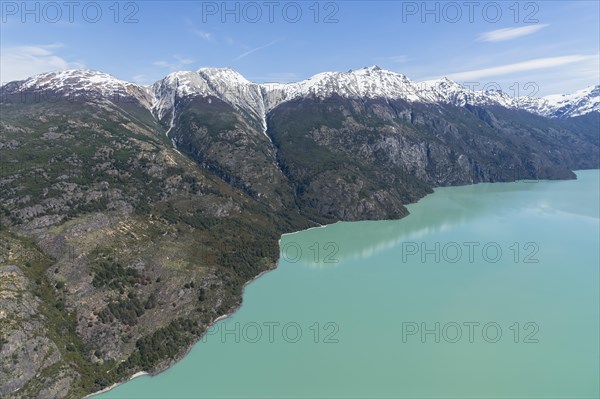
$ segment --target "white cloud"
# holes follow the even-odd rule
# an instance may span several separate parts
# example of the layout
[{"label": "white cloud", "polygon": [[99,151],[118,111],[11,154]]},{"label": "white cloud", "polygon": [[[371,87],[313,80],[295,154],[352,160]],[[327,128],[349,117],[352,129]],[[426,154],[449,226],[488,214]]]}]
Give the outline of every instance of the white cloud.
[{"label": "white cloud", "polygon": [[214,37],[214,36],[212,33],[197,29],[192,29],[191,32],[198,37],[206,41],[212,41]]},{"label": "white cloud", "polygon": [[573,55],[553,57],[535,59],[527,61],[488,68],[455,73],[446,76],[455,80],[475,80],[487,77],[505,75],[513,73],[535,70],[552,68],[570,64],[585,62],[591,60],[598,59],[599,55]]},{"label": "white cloud", "polygon": [[183,20],[189,32],[194,35],[206,41],[211,41],[216,37],[213,33],[197,28],[190,18],[184,18]]},{"label": "white cloud", "polygon": [[548,24],[539,24],[533,25],[520,27],[516,28],[507,28],[490,31],[482,33],[478,36],[478,41],[491,42],[497,42],[511,40],[532,34],[548,26]]},{"label": "white cloud", "polygon": [[83,64],[79,62],[71,62],[57,55],[56,50],[64,47],[60,44],[52,44],[50,45],[1,46],[0,55],[0,82],[8,82],[16,80],[21,80],[40,73],[70,69],[84,68]]},{"label": "white cloud", "polygon": [[278,39],[278,40],[273,41],[265,45],[254,48],[247,51],[234,58],[234,61],[238,61],[255,52],[271,46],[278,43],[282,41],[282,39]]},{"label": "white cloud", "polygon": [[531,71],[526,81],[534,81],[538,84],[540,91],[539,95],[542,96],[550,94],[563,93],[571,93],[580,89],[594,85],[598,85],[600,81],[600,56],[588,60],[569,65],[569,68],[559,68],[549,69],[542,71]]},{"label": "white cloud", "polygon": [[172,57],[176,60],[174,61],[167,61],[161,60],[153,62],[153,65],[162,68],[166,68],[172,71],[182,70],[184,66],[189,65],[195,63],[192,59],[176,55]]}]

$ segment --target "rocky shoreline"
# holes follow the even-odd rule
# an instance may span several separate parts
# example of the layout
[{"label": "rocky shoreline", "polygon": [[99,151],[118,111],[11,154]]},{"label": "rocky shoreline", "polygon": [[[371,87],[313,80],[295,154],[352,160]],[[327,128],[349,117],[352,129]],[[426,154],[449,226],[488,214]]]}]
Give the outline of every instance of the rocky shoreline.
[{"label": "rocky shoreline", "polygon": [[[233,309],[229,312],[218,317],[210,323],[205,332],[200,336],[198,340],[194,342],[186,349],[185,353],[182,354],[173,359],[168,366],[152,372],[141,371],[136,373],[129,377],[124,381],[116,383],[97,392],[85,396],[84,399],[93,398],[103,393],[113,390],[113,389],[134,379],[141,376],[147,375],[151,377],[155,377],[168,369],[188,355],[195,345],[197,345],[202,339],[208,330],[214,326],[218,322],[228,318],[238,311],[242,305],[242,299],[240,303]],[[271,269],[263,271],[255,277],[245,283],[242,292],[242,298],[243,296],[243,292],[248,285],[257,280],[265,274],[275,270],[277,266],[276,262]]]}]

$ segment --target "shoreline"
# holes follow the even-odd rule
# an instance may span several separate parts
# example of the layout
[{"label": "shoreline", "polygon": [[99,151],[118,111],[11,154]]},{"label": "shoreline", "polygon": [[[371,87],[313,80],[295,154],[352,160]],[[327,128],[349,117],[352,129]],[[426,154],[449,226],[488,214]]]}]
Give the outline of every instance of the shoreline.
[{"label": "shoreline", "polygon": [[103,389],[94,393],[88,395],[83,398],[84,399],[92,398],[94,396],[102,394],[107,392],[122,384],[126,383],[132,380],[141,376],[147,375],[151,375],[149,373],[142,371],[140,371],[131,376],[127,381],[120,383],[115,383],[110,386]]},{"label": "shoreline", "polygon": [[325,228],[332,225],[339,223],[343,222],[342,221],[338,221],[333,223],[324,225],[318,224],[318,226],[309,227],[309,228],[292,232],[288,233],[283,233],[278,241],[279,244],[280,242],[283,237],[288,235],[292,235],[307,231],[312,231],[310,230]]},{"label": "shoreline", "polygon": [[[238,311],[243,303],[243,298],[246,287],[266,274],[277,269],[279,261],[279,259],[277,259],[272,268],[270,268],[261,272],[250,280],[244,283],[240,299],[240,303],[235,306],[231,311],[220,316],[215,319],[208,325],[206,330],[181,356],[178,356],[171,361],[168,366],[154,373],[143,371],[137,372],[125,381],[112,384],[112,385],[101,390],[90,394],[82,398],[84,399],[90,399],[102,394],[110,391],[119,386],[127,383],[138,377],[146,375],[153,377],[158,375],[172,367],[176,363],[180,361],[189,354],[194,347],[196,345],[200,342],[208,330],[217,323],[230,317]],[[314,222],[318,225],[309,228],[282,234],[278,241],[279,247],[284,236],[297,234],[299,233],[316,229],[326,228],[328,226],[344,222],[342,221],[337,221],[333,223],[324,225]]]},{"label": "shoreline", "polygon": [[83,399],[90,399],[102,394],[110,391],[119,386],[127,383],[138,377],[146,375],[150,377],[154,377],[162,373],[172,367],[176,363],[180,361],[189,354],[194,347],[200,342],[205,335],[207,331],[217,323],[232,316],[234,314],[240,309],[243,302],[243,296],[247,286],[269,272],[276,270],[277,268],[278,260],[272,268],[263,271],[243,285],[240,301],[231,311],[215,318],[207,327],[203,334],[191,345],[190,345],[182,355],[175,358],[165,367],[159,371],[152,373],[144,371],[140,371],[134,374],[125,381],[112,384],[112,385],[101,390],[84,396]]}]

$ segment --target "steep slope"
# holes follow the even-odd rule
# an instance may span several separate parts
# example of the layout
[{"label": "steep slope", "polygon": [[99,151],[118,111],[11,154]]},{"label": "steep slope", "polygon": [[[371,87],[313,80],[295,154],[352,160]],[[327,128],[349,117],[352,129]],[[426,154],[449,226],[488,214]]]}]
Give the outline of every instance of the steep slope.
[{"label": "steep slope", "polygon": [[571,169],[597,168],[599,164],[599,150],[597,140],[588,132],[579,132],[575,125],[501,107],[461,107],[416,103],[401,100],[332,98],[325,99],[301,99],[285,103],[274,109],[269,116],[269,131],[277,148],[279,163],[295,189],[302,210],[335,219],[381,218],[391,210],[403,215],[402,204],[413,202],[428,192],[431,187],[524,179],[574,178]]},{"label": "steep slope", "polygon": [[74,100],[69,97],[20,102],[20,97],[5,98],[1,105],[0,132],[0,299],[3,305],[0,333],[0,396],[13,398],[82,397],[141,370],[159,371],[183,354],[215,318],[231,311],[240,304],[242,285],[261,272],[274,267],[277,257],[277,242],[282,232],[309,226],[274,218],[268,208],[174,150],[165,137],[165,131],[143,106],[79,96]]},{"label": "steep slope", "polygon": [[174,72],[154,84],[151,89],[154,99],[152,109],[157,118],[163,122],[169,114],[172,119],[174,106],[178,99],[183,99],[189,97],[214,97],[229,104],[237,111],[243,113],[245,117],[252,127],[265,133],[266,129],[265,120],[266,111],[264,105],[263,92],[259,85],[248,81],[238,73],[228,68],[203,68],[196,72]]},{"label": "steep slope", "polygon": [[250,196],[276,210],[280,210],[292,204],[292,193],[284,182],[285,178],[277,166],[275,153],[266,131],[266,122],[262,107],[262,95],[258,85],[252,84],[230,70],[205,69],[197,73],[173,73],[153,86],[153,92],[156,100],[153,107],[153,112],[166,129],[168,137],[176,148],[198,162],[202,167],[218,176],[228,183],[243,190]]}]

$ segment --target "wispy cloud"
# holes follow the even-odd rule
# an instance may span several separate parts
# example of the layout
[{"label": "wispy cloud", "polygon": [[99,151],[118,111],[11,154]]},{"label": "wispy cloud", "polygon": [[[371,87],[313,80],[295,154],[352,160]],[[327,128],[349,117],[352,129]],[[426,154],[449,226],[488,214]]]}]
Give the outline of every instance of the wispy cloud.
[{"label": "wispy cloud", "polygon": [[211,32],[209,32],[205,30],[197,28],[197,26],[193,23],[191,19],[187,18],[183,19],[185,25],[187,28],[188,32],[195,36],[200,38],[205,41],[212,41],[215,37],[215,35]]},{"label": "wispy cloud", "polygon": [[475,70],[460,72],[447,75],[448,78],[456,80],[465,80],[478,79],[486,77],[505,75],[513,73],[535,70],[551,68],[598,59],[599,55],[571,55],[554,57],[540,58],[522,62]]},{"label": "wispy cloud", "polygon": [[191,31],[194,35],[206,41],[211,41],[215,38],[214,37],[213,33],[212,33],[198,29],[193,28]]},{"label": "wispy cloud", "polygon": [[526,26],[515,28],[507,28],[490,31],[482,33],[478,36],[478,41],[489,42],[498,42],[510,40],[529,35],[534,33],[550,25],[548,24],[537,24],[535,25]]},{"label": "wispy cloud", "polygon": [[234,61],[237,61],[242,59],[248,56],[249,55],[261,50],[269,47],[278,43],[282,41],[284,39],[278,39],[266,44],[249,50],[241,54],[235,58],[234,57]]},{"label": "wispy cloud", "polygon": [[57,50],[65,47],[61,44],[49,44],[47,45],[1,46],[0,55],[0,82],[6,82],[23,79],[38,74],[46,72],[78,68],[84,68],[83,63],[79,62],[69,61],[57,54]]},{"label": "wispy cloud", "polygon": [[176,55],[172,57],[176,60],[174,61],[167,61],[161,60],[153,62],[153,65],[159,67],[168,69],[172,71],[180,70],[187,65],[193,64],[195,61],[189,58],[184,57]]}]

